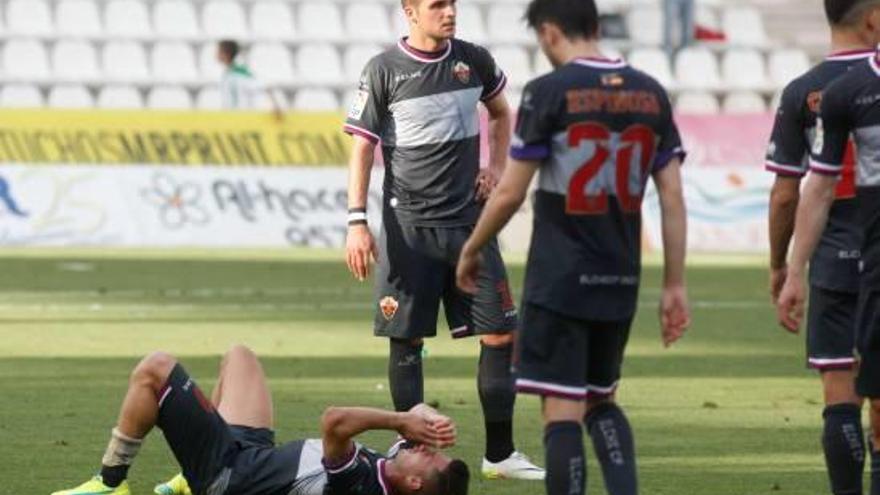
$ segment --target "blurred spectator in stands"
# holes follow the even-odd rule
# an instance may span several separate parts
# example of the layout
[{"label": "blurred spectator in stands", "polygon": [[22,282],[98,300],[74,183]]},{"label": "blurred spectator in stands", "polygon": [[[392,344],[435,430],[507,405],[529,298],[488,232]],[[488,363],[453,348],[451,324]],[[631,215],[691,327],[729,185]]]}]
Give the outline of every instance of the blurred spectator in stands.
[{"label": "blurred spectator in stands", "polygon": [[270,101],[273,115],[277,121],[283,120],[283,112],[279,103],[272,90],[267,88],[256,79],[247,66],[242,63],[239,59],[241,48],[238,42],[231,40],[223,40],[219,42],[217,56],[219,61],[225,68],[220,84],[221,103],[223,108],[227,110],[255,110],[259,108],[260,98],[265,96]]},{"label": "blurred spectator in stands", "polygon": [[[694,25],[694,0],[664,0],[664,48],[670,56],[674,55],[678,50],[690,44],[693,39]],[[676,28],[678,28],[679,35],[677,45],[674,40]]]}]

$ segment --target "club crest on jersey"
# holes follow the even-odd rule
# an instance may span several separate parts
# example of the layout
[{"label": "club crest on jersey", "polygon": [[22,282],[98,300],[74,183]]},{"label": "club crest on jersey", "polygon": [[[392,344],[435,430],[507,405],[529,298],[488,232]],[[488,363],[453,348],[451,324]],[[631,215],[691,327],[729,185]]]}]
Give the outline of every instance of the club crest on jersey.
[{"label": "club crest on jersey", "polygon": [[463,62],[458,61],[453,68],[453,73],[460,82],[464,84],[469,83],[471,74],[471,69],[468,65]]},{"label": "club crest on jersey", "polygon": [[822,99],[822,95],[821,91],[816,91],[811,93],[807,97],[807,101],[808,107],[812,113],[819,114]]},{"label": "club crest on jersey", "polygon": [[379,306],[384,317],[388,322],[393,319],[397,312],[399,307],[399,302],[395,298],[390,296],[386,296],[379,301]]}]

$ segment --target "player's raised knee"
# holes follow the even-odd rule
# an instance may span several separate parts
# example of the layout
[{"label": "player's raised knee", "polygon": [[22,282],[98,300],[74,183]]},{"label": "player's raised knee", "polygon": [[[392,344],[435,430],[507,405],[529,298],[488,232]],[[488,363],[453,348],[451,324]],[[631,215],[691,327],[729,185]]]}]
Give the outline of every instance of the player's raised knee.
[{"label": "player's raised knee", "polygon": [[143,358],[134,369],[131,376],[132,380],[148,380],[160,385],[164,382],[174,367],[178,363],[175,357],[167,353],[159,351],[150,354]]},{"label": "player's raised knee", "polygon": [[513,333],[505,333],[501,334],[488,334],[481,336],[480,341],[485,345],[493,347],[498,347],[508,345],[513,342]]}]

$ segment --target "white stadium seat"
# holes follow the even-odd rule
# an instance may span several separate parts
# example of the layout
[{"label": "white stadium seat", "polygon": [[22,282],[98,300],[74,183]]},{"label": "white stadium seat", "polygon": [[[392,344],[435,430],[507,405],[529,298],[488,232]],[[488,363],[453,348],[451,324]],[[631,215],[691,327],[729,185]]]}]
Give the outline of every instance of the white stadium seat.
[{"label": "white stadium seat", "polygon": [[204,4],[202,12],[202,24],[204,33],[208,38],[219,39],[245,39],[249,37],[245,12],[241,4],[233,0],[211,0]]},{"label": "white stadium seat", "polygon": [[715,9],[707,5],[698,3],[695,7],[694,20],[696,25],[716,30],[721,29],[720,21]]},{"label": "white stadium seat", "polygon": [[797,77],[801,75],[810,68],[810,63],[806,53],[798,49],[786,49],[773,52],[770,56],[768,62],[770,79],[773,84],[778,87],[783,87]]},{"label": "white stadium seat", "polygon": [[50,75],[48,57],[45,47],[41,42],[33,40],[26,40],[14,39],[7,42],[3,48],[2,66],[4,70],[4,76],[11,79],[26,80],[31,81],[48,79]]},{"label": "white stadium seat", "polygon": [[250,21],[251,31],[255,39],[262,40],[287,40],[293,38],[296,33],[294,19],[292,12],[288,4],[279,0],[261,0],[252,4]]},{"label": "white stadium seat", "polygon": [[304,111],[336,111],[340,108],[338,100],[332,91],[326,89],[314,88],[298,90],[294,97],[292,106],[295,110]]},{"label": "white stadium seat", "polygon": [[362,71],[368,61],[383,51],[382,47],[378,45],[368,44],[354,44],[348,46],[343,56],[344,76],[347,81],[353,84],[359,81]]},{"label": "white stadium seat", "polygon": [[60,86],[55,86],[50,89],[48,97],[47,105],[52,108],[88,109],[94,107],[94,101],[91,94],[85,86],[79,85],[64,85]]},{"label": "white stadium seat", "polygon": [[719,75],[718,62],[714,54],[707,49],[699,47],[687,47],[678,52],[675,62],[675,72],[676,82],[679,87],[690,89],[713,89],[719,87],[721,82]]},{"label": "white stadium seat", "polygon": [[55,44],[52,54],[52,65],[54,78],[64,81],[75,81],[82,82],[100,79],[96,50],[90,42],[75,40],[62,40]]},{"label": "white stadium seat", "polygon": [[139,109],[143,108],[144,104],[142,97],[136,88],[131,86],[109,85],[111,86],[104,86],[99,92],[97,99],[97,107],[103,109]]},{"label": "white stadium seat", "polygon": [[154,46],[150,57],[153,79],[165,82],[192,82],[199,79],[194,53],[190,45],[183,42],[159,42]]},{"label": "white stadium seat", "polygon": [[627,27],[631,38],[637,45],[660,46],[663,42],[663,12],[658,8],[646,7],[631,9],[627,17]]},{"label": "white stadium seat", "polygon": [[63,36],[100,36],[103,32],[98,7],[95,0],[62,0],[57,4],[55,13],[56,25],[56,33]]},{"label": "white stadium seat", "polygon": [[[287,96],[283,91],[276,89],[270,90],[281,110],[286,111],[290,106]],[[268,111],[273,109],[271,101],[266,93],[257,99],[256,106],[256,110]]]},{"label": "white stadium seat", "polygon": [[456,21],[456,37],[468,41],[476,43],[485,43],[488,39],[487,31],[483,16],[477,5],[469,4],[463,4],[459,6]]},{"label": "white stadium seat", "polygon": [[49,5],[45,0],[9,0],[6,10],[6,26],[9,34],[23,36],[36,36],[51,35],[54,31],[51,12]]},{"label": "white stadium seat", "polygon": [[766,69],[763,57],[760,53],[754,50],[744,49],[735,49],[726,52],[723,57],[722,62],[722,77],[725,84],[730,88],[737,89],[759,90],[767,87],[767,78]]},{"label": "white stadium seat", "polygon": [[9,84],[3,86],[0,90],[0,107],[9,108],[35,108],[42,107],[44,103],[43,97],[38,87],[28,84]]},{"label": "white stadium seat", "polygon": [[261,82],[269,84],[280,83],[291,83],[294,79],[294,74],[292,58],[290,53],[286,47],[280,44],[270,43],[259,43],[252,46],[248,54],[248,61],[250,67]]},{"label": "white stadium seat", "polygon": [[104,7],[104,24],[106,28],[106,34],[111,37],[120,38],[147,38],[152,35],[152,31],[149,13],[146,4],[139,0],[112,0]]},{"label": "white stadium seat", "polygon": [[530,65],[530,58],[527,51],[523,47],[512,45],[493,46],[491,52],[497,64],[506,75],[511,86],[522,87],[535,76]]},{"label": "white stadium seat", "polygon": [[199,71],[202,78],[209,81],[220,81],[224,70],[223,66],[219,61],[217,57],[218,48],[216,42],[209,42],[202,45],[199,52]]},{"label": "white stadium seat", "polygon": [[222,110],[222,100],[218,86],[209,86],[200,89],[196,96],[195,108],[202,110]]},{"label": "white stadium seat", "polygon": [[198,25],[194,4],[185,0],[160,0],[154,5],[153,16],[153,21],[157,35],[161,38],[170,38],[193,39],[198,37],[200,31]]},{"label": "white stadium seat", "polygon": [[728,42],[732,45],[736,45],[756,47],[761,47],[767,45],[767,37],[762,17],[759,11],[751,7],[731,7],[724,11],[722,19],[722,28],[728,38]]},{"label": "white stadium seat", "polygon": [[129,82],[139,82],[147,80],[150,75],[145,50],[140,43],[132,41],[111,41],[106,44],[102,53],[102,65],[104,74],[110,81]]},{"label": "white stadium seat", "polygon": [[690,114],[711,115],[719,114],[720,110],[717,98],[709,93],[695,92],[697,93],[684,93],[679,96],[676,103],[676,111],[680,113]]},{"label": "white stadium seat", "polygon": [[487,19],[488,31],[490,38],[495,42],[534,42],[534,35],[528,30],[526,24],[522,18],[522,10],[508,5],[502,5],[496,4],[490,6]]},{"label": "white stadium seat", "polygon": [[723,112],[727,114],[737,114],[764,113],[767,109],[765,101],[759,94],[752,92],[735,92],[729,94],[724,97],[722,105]]},{"label": "white stadium seat", "polygon": [[308,83],[319,84],[337,84],[343,81],[342,63],[338,52],[334,46],[327,44],[302,44],[299,49],[296,56],[296,61],[297,72],[302,80]]},{"label": "white stadium seat", "polygon": [[629,55],[628,61],[632,66],[647,73],[653,77],[665,87],[668,88],[672,86],[674,81],[671,66],[668,55],[662,50],[658,48],[642,48],[633,50]]},{"label": "white stadium seat", "polygon": [[173,86],[155,86],[149,92],[147,98],[147,107],[151,109],[164,110],[187,110],[192,108],[192,101],[190,95],[184,88]]},{"label": "white stadium seat", "polygon": [[346,36],[354,40],[371,41],[391,41],[395,37],[390,35],[391,29],[388,12],[384,4],[361,2],[349,2],[345,12],[345,28]]},{"label": "white stadium seat", "polygon": [[345,35],[338,6],[335,3],[310,1],[310,2],[300,4],[298,19],[299,23],[299,28],[298,32],[301,38],[308,40],[333,41],[343,39]]}]

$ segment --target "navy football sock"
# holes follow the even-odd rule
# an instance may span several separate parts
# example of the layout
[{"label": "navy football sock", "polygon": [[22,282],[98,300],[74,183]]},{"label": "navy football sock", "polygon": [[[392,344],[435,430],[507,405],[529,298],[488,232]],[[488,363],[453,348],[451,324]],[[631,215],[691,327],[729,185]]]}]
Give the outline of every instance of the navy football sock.
[{"label": "navy football sock", "polygon": [[515,399],[514,380],[511,371],[512,343],[500,346],[490,346],[481,343],[481,350],[478,373],[478,390],[484,416],[486,429],[486,459],[491,462],[499,462],[509,457],[514,450],[512,431],[512,422]]},{"label": "navy football sock", "polygon": [[864,468],[865,456],[864,436],[861,424],[861,409],[858,405],[846,403],[827,406],[823,412],[824,424],[822,443],[833,495],[862,495],[862,477]]},{"label": "navy football sock", "polygon": [[400,412],[407,411],[416,405],[424,401],[422,359],[423,344],[413,345],[408,340],[390,339],[390,350],[388,370],[390,388],[395,410]]},{"label": "navy football sock", "polygon": [[880,495],[880,450],[875,449],[873,441],[869,438],[868,443],[870,454],[870,480],[871,484],[870,495]]},{"label": "navy football sock", "polygon": [[545,482],[547,495],[583,495],[585,491],[586,467],[581,425],[576,422],[565,421],[549,423],[545,428],[544,442],[545,448],[546,475]]},{"label": "navy football sock", "polygon": [[612,402],[608,402],[596,406],[586,417],[585,422],[594,447],[595,452],[602,469],[606,488],[609,495],[633,495],[637,493],[637,475],[633,434],[631,427],[622,409]]}]

